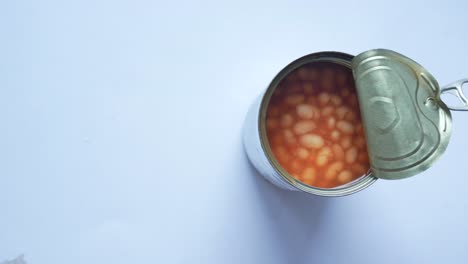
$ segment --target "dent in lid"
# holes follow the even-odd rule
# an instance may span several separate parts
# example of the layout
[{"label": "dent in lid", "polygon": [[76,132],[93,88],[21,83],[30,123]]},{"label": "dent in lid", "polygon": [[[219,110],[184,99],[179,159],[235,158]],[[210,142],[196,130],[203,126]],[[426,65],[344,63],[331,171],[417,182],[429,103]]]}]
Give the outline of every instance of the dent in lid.
[{"label": "dent in lid", "polygon": [[447,147],[451,132],[451,113],[439,97],[440,90],[437,81],[421,66],[412,60],[400,54],[389,50],[378,49],[364,52],[354,58],[352,62],[352,66],[365,130],[371,167],[374,176],[383,179],[400,179],[412,176],[429,168],[443,153]]}]

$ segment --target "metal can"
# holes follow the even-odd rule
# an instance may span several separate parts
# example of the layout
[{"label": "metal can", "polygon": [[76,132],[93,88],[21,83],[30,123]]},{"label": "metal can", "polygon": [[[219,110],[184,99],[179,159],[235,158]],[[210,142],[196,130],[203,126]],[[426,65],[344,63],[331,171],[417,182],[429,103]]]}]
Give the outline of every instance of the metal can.
[{"label": "metal can", "polygon": [[[354,193],[368,187],[378,179],[401,179],[415,175],[429,168],[445,151],[451,135],[451,115],[449,110],[468,111],[468,102],[461,89],[461,85],[468,82],[468,79],[461,80],[441,89],[434,77],[421,66],[409,58],[390,50],[377,49],[367,51],[355,56],[339,52],[320,52],[307,55],[290,63],[275,76],[267,88],[250,107],[244,124],[243,135],[244,147],[249,159],[258,172],[275,185],[288,190],[300,191],[321,196],[342,196]],[[332,188],[321,188],[305,184],[286,171],[273,154],[267,137],[266,126],[267,109],[273,94],[282,80],[295,70],[306,64],[322,62],[343,66],[352,71],[357,92],[370,162],[369,170],[360,177],[346,184]],[[454,93],[464,104],[460,107],[448,107],[441,99],[442,93]]]}]

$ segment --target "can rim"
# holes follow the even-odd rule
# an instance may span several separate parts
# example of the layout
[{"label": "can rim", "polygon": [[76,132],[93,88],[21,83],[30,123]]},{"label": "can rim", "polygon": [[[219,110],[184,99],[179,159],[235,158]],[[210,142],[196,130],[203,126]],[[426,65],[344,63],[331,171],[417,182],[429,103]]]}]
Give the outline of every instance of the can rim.
[{"label": "can rim", "polygon": [[292,186],[302,191],[316,195],[333,197],[349,195],[364,189],[373,184],[378,178],[375,177],[370,170],[366,174],[347,184],[333,188],[320,188],[307,185],[292,177],[278,162],[272,153],[271,148],[267,139],[266,128],[266,124],[265,124],[267,108],[271,97],[278,84],[292,71],[305,64],[313,62],[329,62],[339,64],[348,68],[351,69],[351,63],[354,56],[349,54],[331,51],[312,53],[299,58],[290,63],[277,74],[270,83],[262,98],[258,119],[258,127],[260,135],[260,142],[263,150],[267,157],[268,161],[279,175]]}]

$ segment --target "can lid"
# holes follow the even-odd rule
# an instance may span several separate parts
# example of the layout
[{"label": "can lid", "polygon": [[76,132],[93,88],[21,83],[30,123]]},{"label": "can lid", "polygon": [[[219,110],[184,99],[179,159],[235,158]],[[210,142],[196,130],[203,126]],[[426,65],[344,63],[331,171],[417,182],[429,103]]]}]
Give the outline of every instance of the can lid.
[{"label": "can lid", "polygon": [[377,49],[364,52],[355,57],[352,62],[353,75],[355,80],[366,137],[373,176],[384,179],[400,179],[412,176],[429,168],[444,152],[448,144],[451,133],[451,114],[447,107],[440,99],[440,89],[436,80],[424,68],[414,61],[394,51],[381,49]]}]

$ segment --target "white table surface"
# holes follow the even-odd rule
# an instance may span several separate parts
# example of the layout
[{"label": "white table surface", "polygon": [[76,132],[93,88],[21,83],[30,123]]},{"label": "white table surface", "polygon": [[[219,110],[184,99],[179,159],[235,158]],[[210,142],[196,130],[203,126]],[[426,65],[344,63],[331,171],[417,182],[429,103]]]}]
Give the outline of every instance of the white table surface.
[{"label": "white table surface", "polygon": [[259,177],[247,160],[241,145],[241,126],[248,107],[279,70],[294,59],[312,52],[333,50],[356,54],[372,48],[388,48],[407,55],[422,64],[443,84],[468,76],[468,1],[392,1],[387,4],[377,2],[335,1],[236,1],[228,4],[223,1],[183,1],[117,0],[27,1],[14,0],[0,2],[0,262],[24,253],[29,264],[120,263],[389,263],[468,263],[468,180],[466,151],[468,147],[468,114],[453,113],[454,131],[448,150],[431,169],[413,178],[397,181],[380,181],[360,193],[342,198],[326,199],[280,190]]}]

